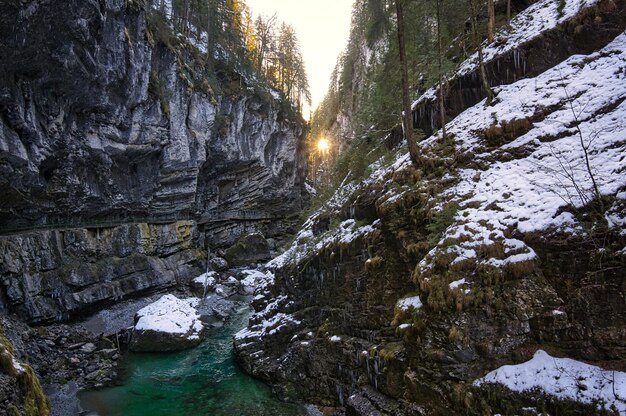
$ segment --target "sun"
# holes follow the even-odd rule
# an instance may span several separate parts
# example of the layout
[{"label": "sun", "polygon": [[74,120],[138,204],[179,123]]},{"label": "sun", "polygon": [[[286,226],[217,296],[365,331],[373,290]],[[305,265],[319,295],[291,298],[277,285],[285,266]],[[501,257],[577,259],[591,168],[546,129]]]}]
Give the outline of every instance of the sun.
[{"label": "sun", "polygon": [[318,140],[317,147],[319,152],[321,153],[325,153],[329,151],[330,146],[328,140],[325,138],[321,138]]}]

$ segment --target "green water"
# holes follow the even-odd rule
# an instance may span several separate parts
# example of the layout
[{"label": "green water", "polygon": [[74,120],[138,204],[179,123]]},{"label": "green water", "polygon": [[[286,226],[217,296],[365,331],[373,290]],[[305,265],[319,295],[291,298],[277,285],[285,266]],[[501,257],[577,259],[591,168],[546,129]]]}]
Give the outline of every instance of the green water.
[{"label": "green water", "polygon": [[232,348],[232,335],[245,326],[250,313],[245,307],[222,328],[210,331],[203,343],[195,349],[171,354],[130,354],[126,363],[127,369],[122,385],[93,392],[85,392],[80,395],[81,404],[84,409],[95,412],[102,416],[169,416],[222,415],[287,416],[306,415],[305,410],[298,406],[281,402],[272,395],[269,387],[245,374],[235,363]]}]

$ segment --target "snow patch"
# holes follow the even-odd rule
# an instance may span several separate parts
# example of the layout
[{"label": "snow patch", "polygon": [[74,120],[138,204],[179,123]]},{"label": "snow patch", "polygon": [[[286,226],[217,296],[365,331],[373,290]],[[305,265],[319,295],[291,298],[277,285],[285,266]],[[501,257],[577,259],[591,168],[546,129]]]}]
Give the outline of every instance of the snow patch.
[{"label": "snow patch", "polygon": [[507,365],[499,368],[489,373],[484,377],[474,382],[475,387],[487,383],[499,383],[516,392],[522,392],[535,388],[539,388],[550,395],[583,403],[591,403],[598,400],[608,409],[614,406],[620,414],[626,414],[626,372],[604,370],[599,367],[566,358],[556,358],[551,356],[543,350],[538,350],[532,359],[519,365]]},{"label": "snow patch", "polygon": [[419,296],[413,296],[415,297],[410,297],[399,300],[396,305],[398,308],[404,311],[408,311],[410,309],[420,309],[423,305]]},{"label": "snow patch", "polygon": [[205,273],[193,279],[193,282],[198,284],[204,287],[205,288],[214,286],[216,282],[217,273],[213,271],[212,271]]},{"label": "snow patch", "polygon": [[[589,147],[590,164],[601,195],[619,195],[626,186],[625,161],[626,146],[623,141],[626,134],[626,72],[615,70],[626,63],[626,34],[621,34],[602,50],[586,56],[576,55],[534,78],[521,80],[513,84],[497,87],[497,100],[486,110],[482,102],[466,110],[448,124],[448,131],[454,135],[456,151],[461,153],[472,152],[476,163],[487,167],[460,169],[457,174],[458,183],[444,192],[443,196],[458,203],[460,208],[435,249],[420,264],[420,271],[425,272],[432,268],[434,258],[439,254],[453,254],[452,264],[470,260],[489,266],[500,267],[525,262],[533,262],[537,257],[536,253],[522,241],[508,236],[516,231],[522,233],[542,232],[550,229],[568,233],[581,233],[582,228],[572,213],[567,211],[568,206],[580,208],[593,199],[595,191],[586,168],[580,135]],[[542,114],[542,119],[530,125],[530,130],[499,148],[488,147],[483,133],[488,127],[524,119],[531,120],[537,114]],[[606,214],[608,222],[613,229],[626,233],[626,213],[617,205]],[[440,137],[435,135],[419,144],[425,153]],[[476,248],[503,248],[485,251],[494,254],[487,258],[476,258]],[[576,124],[581,132],[573,128]]]},{"label": "snow patch", "polygon": [[145,331],[149,330],[157,332],[162,332],[174,334],[190,334],[191,337],[198,336],[203,329],[199,314],[194,307],[201,301],[197,298],[190,298],[182,300],[173,295],[169,294],[163,296],[157,301],[139,310],[136,315],[136,319],[135,330]]}]

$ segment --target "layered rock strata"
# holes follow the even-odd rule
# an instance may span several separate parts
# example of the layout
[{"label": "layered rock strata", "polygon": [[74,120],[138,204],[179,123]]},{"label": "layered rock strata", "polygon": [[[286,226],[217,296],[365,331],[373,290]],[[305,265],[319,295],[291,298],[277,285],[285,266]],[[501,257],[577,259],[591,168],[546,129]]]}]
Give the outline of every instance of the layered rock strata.
[{"label": "layered rock strata", "polygon": [[207,254],[197,251],[230,246],[242,235],[260,231],[268,237],[281,236],[292,223],[283,219],[298,211],[306,199],[303,183],[307,172],[304,150],[304,123],[276,91],[218,60],[209,67],[207,58],[188,40],[172,31],[145,2],[113,1],[69,1],[62,7],[50,0],[10,1],[0,4],[0,88],[0,246],[0,304],[35,324],[76,317],[78,313],[96,310],[116,300],[174,286],[199,274]]}]

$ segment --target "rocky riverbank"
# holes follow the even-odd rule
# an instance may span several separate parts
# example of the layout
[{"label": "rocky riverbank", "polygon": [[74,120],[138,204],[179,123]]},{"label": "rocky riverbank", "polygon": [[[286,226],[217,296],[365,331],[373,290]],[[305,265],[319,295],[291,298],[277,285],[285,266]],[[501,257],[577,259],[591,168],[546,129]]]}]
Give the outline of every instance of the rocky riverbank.
[{"label": "rocky riverbank", "polygon": [[[79,413],[80,407],[76,395],[79,391],[97,389],[118,384],[124,367],[124,360],[130,346],[141,341],[132,329],[137,321],[137,313],[162,298],[163,294],[155,294],[144,298],[126,301],[102,310],[83,321],[67,324],[53,324],[32,328],[15,316],[2,315],[4,332],[16,351],[16,358],[29,363],[39,376],[45,391],[51,399],[53,415],[65,416]],[[237,312],[237,308],[248,303],[255,288],[260,283],[271,279],[271,275],[256,270],[236,269],[211,272],[210,281],[201,274],[195,283],[166,296],[176,296],[182,299],[197,296],[196,308],[205,331],[210,336],[212,328],[220,328]],[[5,383],[0,394],[0,402],[8,409],[8,403],[19,403],[18,388],[11,383]]]}]

